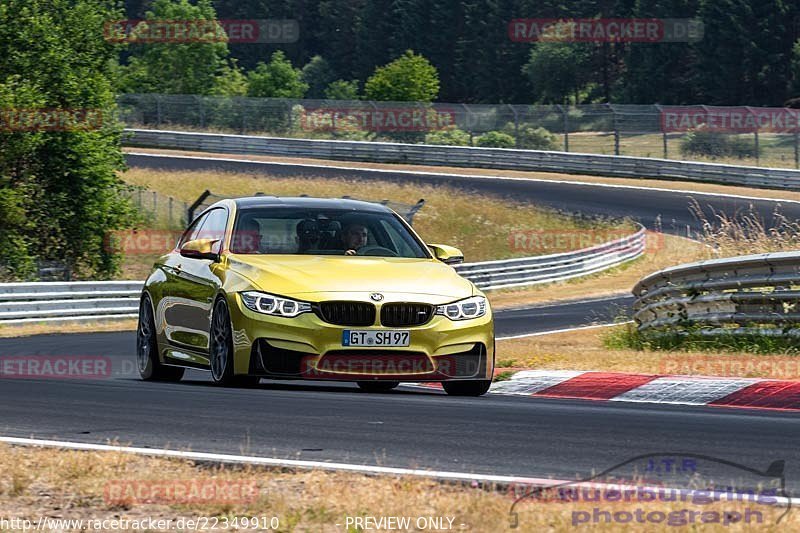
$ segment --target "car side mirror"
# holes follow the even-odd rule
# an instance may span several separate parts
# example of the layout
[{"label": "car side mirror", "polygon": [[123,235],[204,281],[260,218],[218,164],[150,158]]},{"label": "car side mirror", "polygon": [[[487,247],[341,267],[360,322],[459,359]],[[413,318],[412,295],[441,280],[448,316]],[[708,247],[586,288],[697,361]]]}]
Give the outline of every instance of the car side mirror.
[{"label": "car side mirror", "polygon": [[196,259],[209,259],[216,262],[219,258],[219,254],[213,251],[214,244],[218,242],[218,239],[197,239],[186,242],[180,249],[180,255],[184,257]]},{"label": "car side mirror", "polygon": [[464,259],[463,253],[457,248],[450,246],[439,244],[428,244],[428,246],[436,258],[437,259],[449,265],[454,265],[463,263]]}]

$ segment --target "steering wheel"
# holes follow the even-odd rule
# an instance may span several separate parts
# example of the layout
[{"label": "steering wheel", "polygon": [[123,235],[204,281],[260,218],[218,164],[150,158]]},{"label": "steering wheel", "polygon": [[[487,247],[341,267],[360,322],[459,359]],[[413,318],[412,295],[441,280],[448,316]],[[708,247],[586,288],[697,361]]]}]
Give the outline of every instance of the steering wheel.
[{"label": "steering wheel", "polygon": [[372,246],[365,246],[357,250],[356,255],[367,256],[384,256],[397,257],[398,255],[395,251],[381,246],[374,245]]}]

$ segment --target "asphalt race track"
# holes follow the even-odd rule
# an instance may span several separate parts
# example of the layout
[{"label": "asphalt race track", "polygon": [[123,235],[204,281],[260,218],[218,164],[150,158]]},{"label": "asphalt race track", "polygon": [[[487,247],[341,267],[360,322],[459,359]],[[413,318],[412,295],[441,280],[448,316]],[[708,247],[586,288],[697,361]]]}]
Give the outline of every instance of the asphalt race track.
[{"label": "asphalt race track", "polygon": [[[205,372],[189,371],[179,384],[141,382],[134,372],[135,337],[133,332],[47,335],[15,339],[0,339],[0,355],[87,355],[108,356],[114,369],[110,377],[93,380],[52,380],[6,379],[0,381],[0,435],[96,443],[116,442],[136,446],[373,465],[574,480],[645,453],[690,454],[709,455],[762,470],[775,460],[786,460],[786,486],[800,490],[800,416],[776,412],[681,406],[646,405],[490,395],[476,399],[449,397],[440,392],[408,387],[368,397],[350,384],[263,381],[257,389],[214,389]],[[574,311],[549,318],[547,324],[575,325],[593,318],[591,309],[609,305],[607,301],[583,303],[583,314]],[[530,308],[529,313],[548,315],[554,307]],[[511,311],[509,321],[521,318],[523,311]],[[728,475],[722,468],[717,476]]]},{"label": "asphalt race track", "polygon": [[495,311],[495,333],[498,338],[522,335],[533,333],[550,331],[593,324],[602,324],[614,322],[625,317],[631,304],[634,300],[633,296],[623,295],[597,299],[572,301],[551,305],[538,305]]},{"label": "asphalt race track", "polygon": [[144,383],[132,376],[133,334],[102,333],[85,335],[40,336],[22,341],[3,340],[2,353],[111,355],[119,375],[99,381],[5,379],[0,387],[0,435],[101,443],[112,440],[137,446],[386,466],[422,468],[477,473],[574,479],[645,453],[708,454],[763,470],[774,460],[787,460],[787,484],[800,490],[800,417],[785,414],[710,408],[601,403],[488,395],[476,399],[454,398],[435,391],[404,389],[367,397],[351,385],[290,382],[263,382],[258,389],[213,389],[203,372],[191,372],[178,384]]}]

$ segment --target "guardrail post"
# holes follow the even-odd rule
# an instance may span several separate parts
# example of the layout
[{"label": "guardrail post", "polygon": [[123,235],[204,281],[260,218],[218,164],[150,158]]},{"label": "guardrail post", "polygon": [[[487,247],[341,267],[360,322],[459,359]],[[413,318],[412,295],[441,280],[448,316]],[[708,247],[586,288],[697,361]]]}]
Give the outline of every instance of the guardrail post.
[{"label": "guardrail post", "polygon": [[372,112],[374,113],[372,121],[371,121],[374,126],[374,130],[376,137],[377,137],[380,132],[380,121],[376,119],[378,118],[376,116],[378,112],[378,108],[376,104],[372,101],[369,101],[369,103],[372,107],[374,111]]},{"label": "guardrail post", "polygon": [[472,123],[471,116],[469,109],[466,104],[462,104],[466,114],[466,123],[470,139],[470,146],[474,146],[473,139]]},{"label": "guardrail post", "polygon": [[[663,123],[660,119],[659,122],[661,124],[662,134],[663,156],[664,159],[668,159],[668,138],[666,130],[663,126]],[[653,105],[660,115],[663,111],[659,104]]]},{"label": "guardrail post", "polygon": [[520,149],[520,145],[519,126],[520,128],[519,120],[519,116],[516,110],[516,107],[511,106],[514,111],[514,117],[515,147]]},{"label": "guardrail post", "polygon": [[287,118],[288,130],[286,131],[291,132],[293,129],[293,119],[292,110],[294,106],[293,100],[291,100],[287,102]]},{"label": "guardrail post", "polygon": [[759,134],[757,129],[755,132],[754,130],[754,144],[756,161],[757,165],[760,163],[760,155]]},{"label": "guardrail post", "polygon": [[795,128],[794,137],[794,156],[795,168],[800,170],[800,132]]},{"label": "guardrail post", "polygon": [[161,99],[161,95],[157,95],[155,98],[156,100],[157,122],[157,127],[161,128],[162,120],[162,112]]},{"label": "guardrail post", "polygon": [[612,117],[614,132],[614,153],[616,156],[620,156],[620,133],[619,131],[617,115],[614,109],[614,107],[609,104],[608,106],[612,113]]},{"label": "guardrail post", "polygon": [[557,103],[557,109],[561,112],[562,116],[562,120],[564,141],[564,151],[569,153],[569,131],[568,114],[568,110],[561,105]]}]

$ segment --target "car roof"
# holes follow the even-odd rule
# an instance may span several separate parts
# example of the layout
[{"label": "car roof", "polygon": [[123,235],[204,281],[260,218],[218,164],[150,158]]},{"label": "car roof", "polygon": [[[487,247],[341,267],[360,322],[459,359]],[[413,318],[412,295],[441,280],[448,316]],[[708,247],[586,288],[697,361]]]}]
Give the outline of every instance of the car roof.
[{"label": "car roof", "polygon": [[254,196],[234,199],[237,209],[243,209],[267,207],[309,208],[326,209],[339,209],[356,211],[381,212],[390,212],[392,210],[382,204],[351,199],[337,198],[288,197],[262,196]]}]

